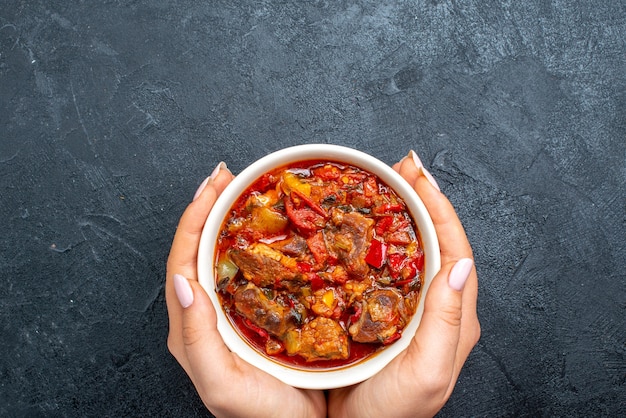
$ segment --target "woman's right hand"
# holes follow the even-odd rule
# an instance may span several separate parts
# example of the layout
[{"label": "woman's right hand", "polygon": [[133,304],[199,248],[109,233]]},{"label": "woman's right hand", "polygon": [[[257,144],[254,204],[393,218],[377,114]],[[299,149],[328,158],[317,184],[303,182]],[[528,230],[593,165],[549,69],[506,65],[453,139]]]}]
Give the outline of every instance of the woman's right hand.
[{"label": "woman's right hand", "polygon": [[287,385],[272,376],[242,360],[227,348],[218,331],[215,308],[207,294],[197,280],[197,258],[201,232],[211,209],[217,198],[234,177],[222,162],[211,176],[205,180],[181,217],[173,242],[167,264],[166,297],[170,326],[167,346],[190,378],[207,408],[217,417],[320,417],[326,415],[326,401],[322,391],[296,389]]}]

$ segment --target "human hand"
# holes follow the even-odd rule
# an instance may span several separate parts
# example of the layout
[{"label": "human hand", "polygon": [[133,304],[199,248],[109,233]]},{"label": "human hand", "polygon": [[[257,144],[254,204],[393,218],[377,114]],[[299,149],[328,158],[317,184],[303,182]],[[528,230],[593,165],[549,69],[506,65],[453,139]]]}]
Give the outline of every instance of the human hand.
[{"label": "human hand", "polygon": [[408,157],[393,166],[414,188],[424,203],[432,218],[439,241],[442,266],[432,281],[426,297],[423,316],[415,336],[408,348],[375,376],[360,384],[331,391],[328,398],[329,417],[378,417],[382,416],[405,417],[429,417],[435,415],[450,397],[464,362],[480,337],[480,327],[476,312],[477,288],[477,276],[472,259],[472,251],[462,226],[451,204],[440,191],[435,181],[424,167],[413,150]]},{"label": "human hand", "polygon": [[208,179],[202,184],[181,218],[174,238],[167,264],[166,283],[166,298],[169,320],[168,348],[187,373],[207,408],[217,417],[236,416],[271,416],[308,417],[326,415],[326,402],[323,392],[297,389],[287,385],[257,368],[250,365],[228,350],[217,329],[216,313],[210,299],[197,280],[197,258],[201,232],[210,211],[217,198],[234,177],[221,162]]}]

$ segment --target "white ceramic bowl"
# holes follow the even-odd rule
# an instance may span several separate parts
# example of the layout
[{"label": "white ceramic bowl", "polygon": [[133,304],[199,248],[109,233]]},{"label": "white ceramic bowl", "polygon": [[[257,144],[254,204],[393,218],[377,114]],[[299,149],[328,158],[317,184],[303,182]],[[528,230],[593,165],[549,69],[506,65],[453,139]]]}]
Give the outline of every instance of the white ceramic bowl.
[{"label": "white ceramic bowl", "polygon": [[[347,386],[366,380],[378,372],[408,346],[420,322],[424,307],[424,299],[432,279],[440,267],[440,256],[439,245],[432,221],[424,205],[416,193],[406,181],[388,165],[365,153],[342,146],[323,144],[309,144],[286,148],[270,154],[256,161],[240,173],[227,187],[217,200],[209,215],[202,233],[198,258],[198,274],[199,282],[207,292],[216,309],[218,330],[229,349],[239,355],[242,359],[291,386],[308,389],[329,389]],[[324,160],[347,163],[356,166],[376,175],[396,192],[406,203],[416,223],[421,235],[425,257],[425,269],[424,282],[417,311],[402,333],[402,337],[381,351],[360,362],[340,368],[322,370],[300,369],[277,362],[262,354],[248,344],[233,326],[221,307],[216,290],[214,271],[215,244],[222,224],[232,205],[244,190],[264,173],[287,164],[305,160]]]}]

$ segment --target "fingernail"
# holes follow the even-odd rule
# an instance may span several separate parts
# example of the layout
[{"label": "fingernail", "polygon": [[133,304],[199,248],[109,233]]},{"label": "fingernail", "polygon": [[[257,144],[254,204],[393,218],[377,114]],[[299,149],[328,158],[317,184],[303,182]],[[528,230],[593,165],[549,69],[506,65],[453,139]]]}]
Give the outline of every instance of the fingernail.
[{"label": "fingernail", "polygon": [[440,188],[437,183],[433,176],[430,173],[424,166],[417,154],[412,150],[409,152],[409,156],[412,158],[415,165],[418,169],[435,189],[440,192]]},{"label": "fingernail", "polygon": [[455,290],[459,291],[463,290],[465,284],[471,272],[473,265],[473,260],[469,258],[463,258],[458,260],[451,270],[448,279],[448,283],[451,288]]},{"label": "fingernail", "polygon": [[429,182],[437,191],[441,191],[439,186],[434,178],[426,168],[422,166],[420,169],[423,174]]},{"label": "fingernail", "polygon": [[214,181],[218,175],[221,169],[227,169],[227,167],[226,163],[222,161],[217,165],[209,177],[213,179]]},{"label": "fingernail", "polygon": [[201,183],[194,195],[193,200],[194,201],[200,196],[202,192],[206,187],[209,183],[211,181],[212,183],[213,179],[211,176],[209,176]]},{"label": "fingernail", "polygon": [[202,191],[206,188],[208,184],[216,178],[219,173],[221,169],[227,169],[227,167],[225,163],[224,162],[220,162],[215,168],[211,174],[211,175],[206,178],[200,185],[194,195],[193,199],[194,201],[201,195]]},{"label": "fingernail", "polygon": [[412,150],[410,150],[409,155],[412,159],[415,165],[418,169],[421,167],[423,167],[423,165],[420,159],[416,153]]},{"label": "fingernail", "polygon": [[179,274],[174,274],[173,278],[175,291],[178,298],[179,302],[183,308],[189,307],[193,302],[193,292],[188,280],[183,276]]}]

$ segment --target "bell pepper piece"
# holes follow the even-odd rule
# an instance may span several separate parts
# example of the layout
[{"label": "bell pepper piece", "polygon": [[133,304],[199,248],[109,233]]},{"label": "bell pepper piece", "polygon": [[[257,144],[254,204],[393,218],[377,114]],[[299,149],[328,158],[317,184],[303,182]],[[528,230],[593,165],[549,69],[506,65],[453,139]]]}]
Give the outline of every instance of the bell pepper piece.
[{"label": "bell pepper piece", "polygon": [[374,239],[370,242],[370,246],[367,254],[365,258],[365,261],[372,266],[379,269],[383,266],[387,258],[387,244],[384,243],[376,239]]},{"label": "bell pepper piece", "polygon": [[297,262],[297,268],[299,272],[306,273],[311,272],[312,268],[312,266],[310,263],[304,262]]},{"label": "bell pepper piece", "polygon": [[246,317],[244,320],[246,326],[249,328],[262,338],[265,339],[269,338],[269,336],[268,332],[264,329],[256,325],[250,320]]},{"label": "bell pepper piece", "polygon": [[322,296],[322,300],[325,305],[330,308],[332,308],[334,303],[335,299],[334,291],[332,289],[328,289]]},{"label": "bell pepper piece", "polygon": [[310,273],[309,278],[309,280],[311,284],[311,289],[314,291],[321,289],[325,286],[325,283],[323,279],[316,274],[314,273]]},{"label": "bell pepper piece", "polygon": [[392,343],[401,338],[402,334],[400,332],[396,332],[396,333],[389,337],[383,341],[381,342],[385,345],[388,345]]}]

